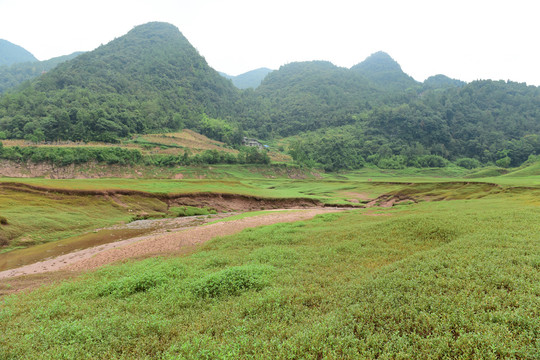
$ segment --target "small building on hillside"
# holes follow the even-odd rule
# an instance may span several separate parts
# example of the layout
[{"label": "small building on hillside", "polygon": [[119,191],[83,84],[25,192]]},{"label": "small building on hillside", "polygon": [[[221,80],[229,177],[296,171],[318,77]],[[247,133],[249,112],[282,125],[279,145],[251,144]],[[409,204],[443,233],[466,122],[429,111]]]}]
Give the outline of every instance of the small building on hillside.
[{"label": "small building on hillside", "polygon": [[243,145],[245,146],[256,147],[260,149],[263,149],[263,144],[261,144],[258,140],[250,138],[244,137],[243,140]]}]

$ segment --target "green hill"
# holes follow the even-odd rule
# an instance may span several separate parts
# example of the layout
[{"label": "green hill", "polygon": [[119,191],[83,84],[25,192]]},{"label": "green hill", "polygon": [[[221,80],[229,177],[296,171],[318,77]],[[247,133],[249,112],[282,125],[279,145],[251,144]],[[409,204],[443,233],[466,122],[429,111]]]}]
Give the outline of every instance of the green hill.
[{"label": "green hill", "polygon": [[33,140],[89,140],[114,141],[136,133],[167,132],[187,128],[228,144],[240,144],[244,135],[267,140],[287,139],[283,141],[297,162],[322,167],[328,170],[354,169],[368,164],[387,169],[409,167],[445,167],[450,160],[471,169],[486,163],[503,168],[519,166],[531,156],[540,154],[540,88],[512,82],[484,80],[465,83],[440,75],[429,78],[422,84],[405,74],[398,63],[381,51],[348,70],[326,61],[291,62],[268,74],[256,89],[240,90],[210,67],[175,26],[163,23],[150,23],[135,28],[127,34],[103,46],[61,64],[29,84],[0,98],[0,137]]},{"label": "green hill", "polygon": [[438,74],[430,77],[426,79],[423,83],[423,88],[427,90],[428,89],[445,89],[464,86],[466,83],[462,81],[450,78],[442,74]]},{"label": "green hill", "polygon": [[23,48],[6,40],[0,39],[0,65],[11,65],[17,63],[36,61],[38,60],[29,52]]},{"label": "green hill", "polygon": [[354,122],[354,115],[366,108],[368,102],[375,102],[381,96],[381,92],[372,86],[365,78],[346,69],[338,67],[329,62],[324,61],[294,62],[283,66],[279,70],[269,73],[254,93],[261,110],[247,119],[252,122],[243,125],[248,129],[255,129],[260,137],[265,137],[274,135],[285,136],[321,128],[338,126]]},{"label": "green hill", "polygon": [[382,104],[370,103],[371,107],[350,116],[354,121],[347,125],[322,127],[315,131],[307,132],[289,143],[294,160],[308,164],[318,164],[328,170],[356,168],[366,163],[389,169],[399,169],[407,166],[424,167],[445,167],[448,160],[469,159],[468,162],[495,163],[500,167],[519,166],[532,154],[540,154],[540,88],[516,83],[486,80],[473,82],[460,88],[452,88],[442,91],[435,90],[418,93],[412,92],[409,96],[401,95],[402,104],[387,102]]},{"label": "green hill", "polygon": [[107,44],[64,63],[40,77],[23,91],[5,96],[0,101],[1,129],[13,138],[21,138],[31,133],[39,139],[102,140],[109,141],[135,133],[167,129],[174,130],[184,127],[193,127],[200,122],[204,114],[218,119],[233,113],[233,107],[239,95],[237,89],[208,65],[177,28],[169,24],[155,22],[136,27],[127,34]]},{"label": "green hill", "polygon": [[415,88],[420,85],[411,77],[403,72],[399,64],[387,54],[383,52],[376,52],[362,62],[352,67],[351,70],[357,72],[365,77],[381,88],[388,90],[405,90],[409,88]]}]

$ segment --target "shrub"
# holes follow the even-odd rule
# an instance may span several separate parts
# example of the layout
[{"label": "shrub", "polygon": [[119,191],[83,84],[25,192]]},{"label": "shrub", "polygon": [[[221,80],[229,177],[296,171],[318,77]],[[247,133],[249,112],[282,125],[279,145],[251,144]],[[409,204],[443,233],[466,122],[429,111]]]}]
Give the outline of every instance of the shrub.
[{"label": "shrub", "polygon": [[177,278],[185,276],[185,269],[182,267],[170,262],[163,262],[162,259],[153,259],[141,262],[133,266],[131,271],[127,275],[121,272],[122,268],[114,268],[102,270],[105,273],[110,272],[113,278],[112,280],[108,279],[103,283],[97,285],[96,293],[100,297],[111,296],[117,298],[124,298],[139,293],[146,292],[154,288],[165,284]]},{"label": "shrub", "polygon": [[395,155],[390,158],[383,158],[378,161],[377,165],[379,168],[386,169],[401,169],[405,168],[405,160],[403,156],[397,155]]},{"label": "shrub", "polygon": [[6,217],[2,216],[0,216],[0,224],[3,225],[8,225],[9,223]]},{"label": "shrub", "polygon": [[274,268],[268,266],[254,265],[246,265],[244,266],[232,267],[206,276],[193,284],[192,291],[196,296],[203,298],[212,298],[229,295],[238,295],[251,289],[259,291],[269,284],[268,277]]},{"label": "shrub", "polygon": [[429,167],[439,168],[446,167],[447,163],[447,160],[440,156],[436,155],[423,155],[425,156],[420,156],[417,161],[419,166],[423,168],[431,168]]},{"label": "shrub", "polygon": [[467,169],[472,169],[480,167],[481,164],[480,163],[477,159],[469,158],[461,158],[456,161],[456,165]]},{"label": "shrub", "polygon": [[505,157],[500,159],[496,161],[496,165],[503,168],[507,168],[510,166],[511,162],[511,158],[507,156]]},{"label": "shrub", "polygon": [[204,208],[200,208],[189,206],[184,206],[180,207],[172,207],[169,209],[169,213],[176,217],[192,216],[203,215],[216,214],[217,212],[215,209],[206,207]]}]

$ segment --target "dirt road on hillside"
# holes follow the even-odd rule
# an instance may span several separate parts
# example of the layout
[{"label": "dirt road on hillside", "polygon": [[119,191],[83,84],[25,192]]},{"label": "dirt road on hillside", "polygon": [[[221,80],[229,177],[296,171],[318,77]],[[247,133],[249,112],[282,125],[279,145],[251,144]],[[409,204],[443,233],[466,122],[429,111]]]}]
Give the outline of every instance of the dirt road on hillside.
[{"label": "dirt road on hillside", "polygon": [[165,232],[161,234],[139,237],[102,245],[74,252],[44,261],[0,272],[0,279],[60,270],[77,271],[91,270],[112,263],[131,258],[138,258],[169,254],[180,254],[188,252],[198,245],[218,236],[224,236],[236,233],[248,228],[279,223],[307,220],[319,214],[340,211],[340,209],[322,208],[314,209],[301,209],[285,212],[281,211],[240,219],[193,227],[173,232]]}]

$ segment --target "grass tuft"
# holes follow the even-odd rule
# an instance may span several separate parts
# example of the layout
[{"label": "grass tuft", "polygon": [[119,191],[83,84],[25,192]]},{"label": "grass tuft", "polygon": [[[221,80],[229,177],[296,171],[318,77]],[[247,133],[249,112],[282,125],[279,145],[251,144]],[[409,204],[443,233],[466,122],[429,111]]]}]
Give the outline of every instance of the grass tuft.
[{"label": "grass tuft", "polygon": [[198,297],[203,298],[213,298],[230,295],[239,295],[244,292],[251,290],[260,291],[269,284],[269,275],[271,275],[273,268],[269,266],[255,265],[250,265],[231,267],[206,276],[194,283],[192,289],[193,293]]}]

